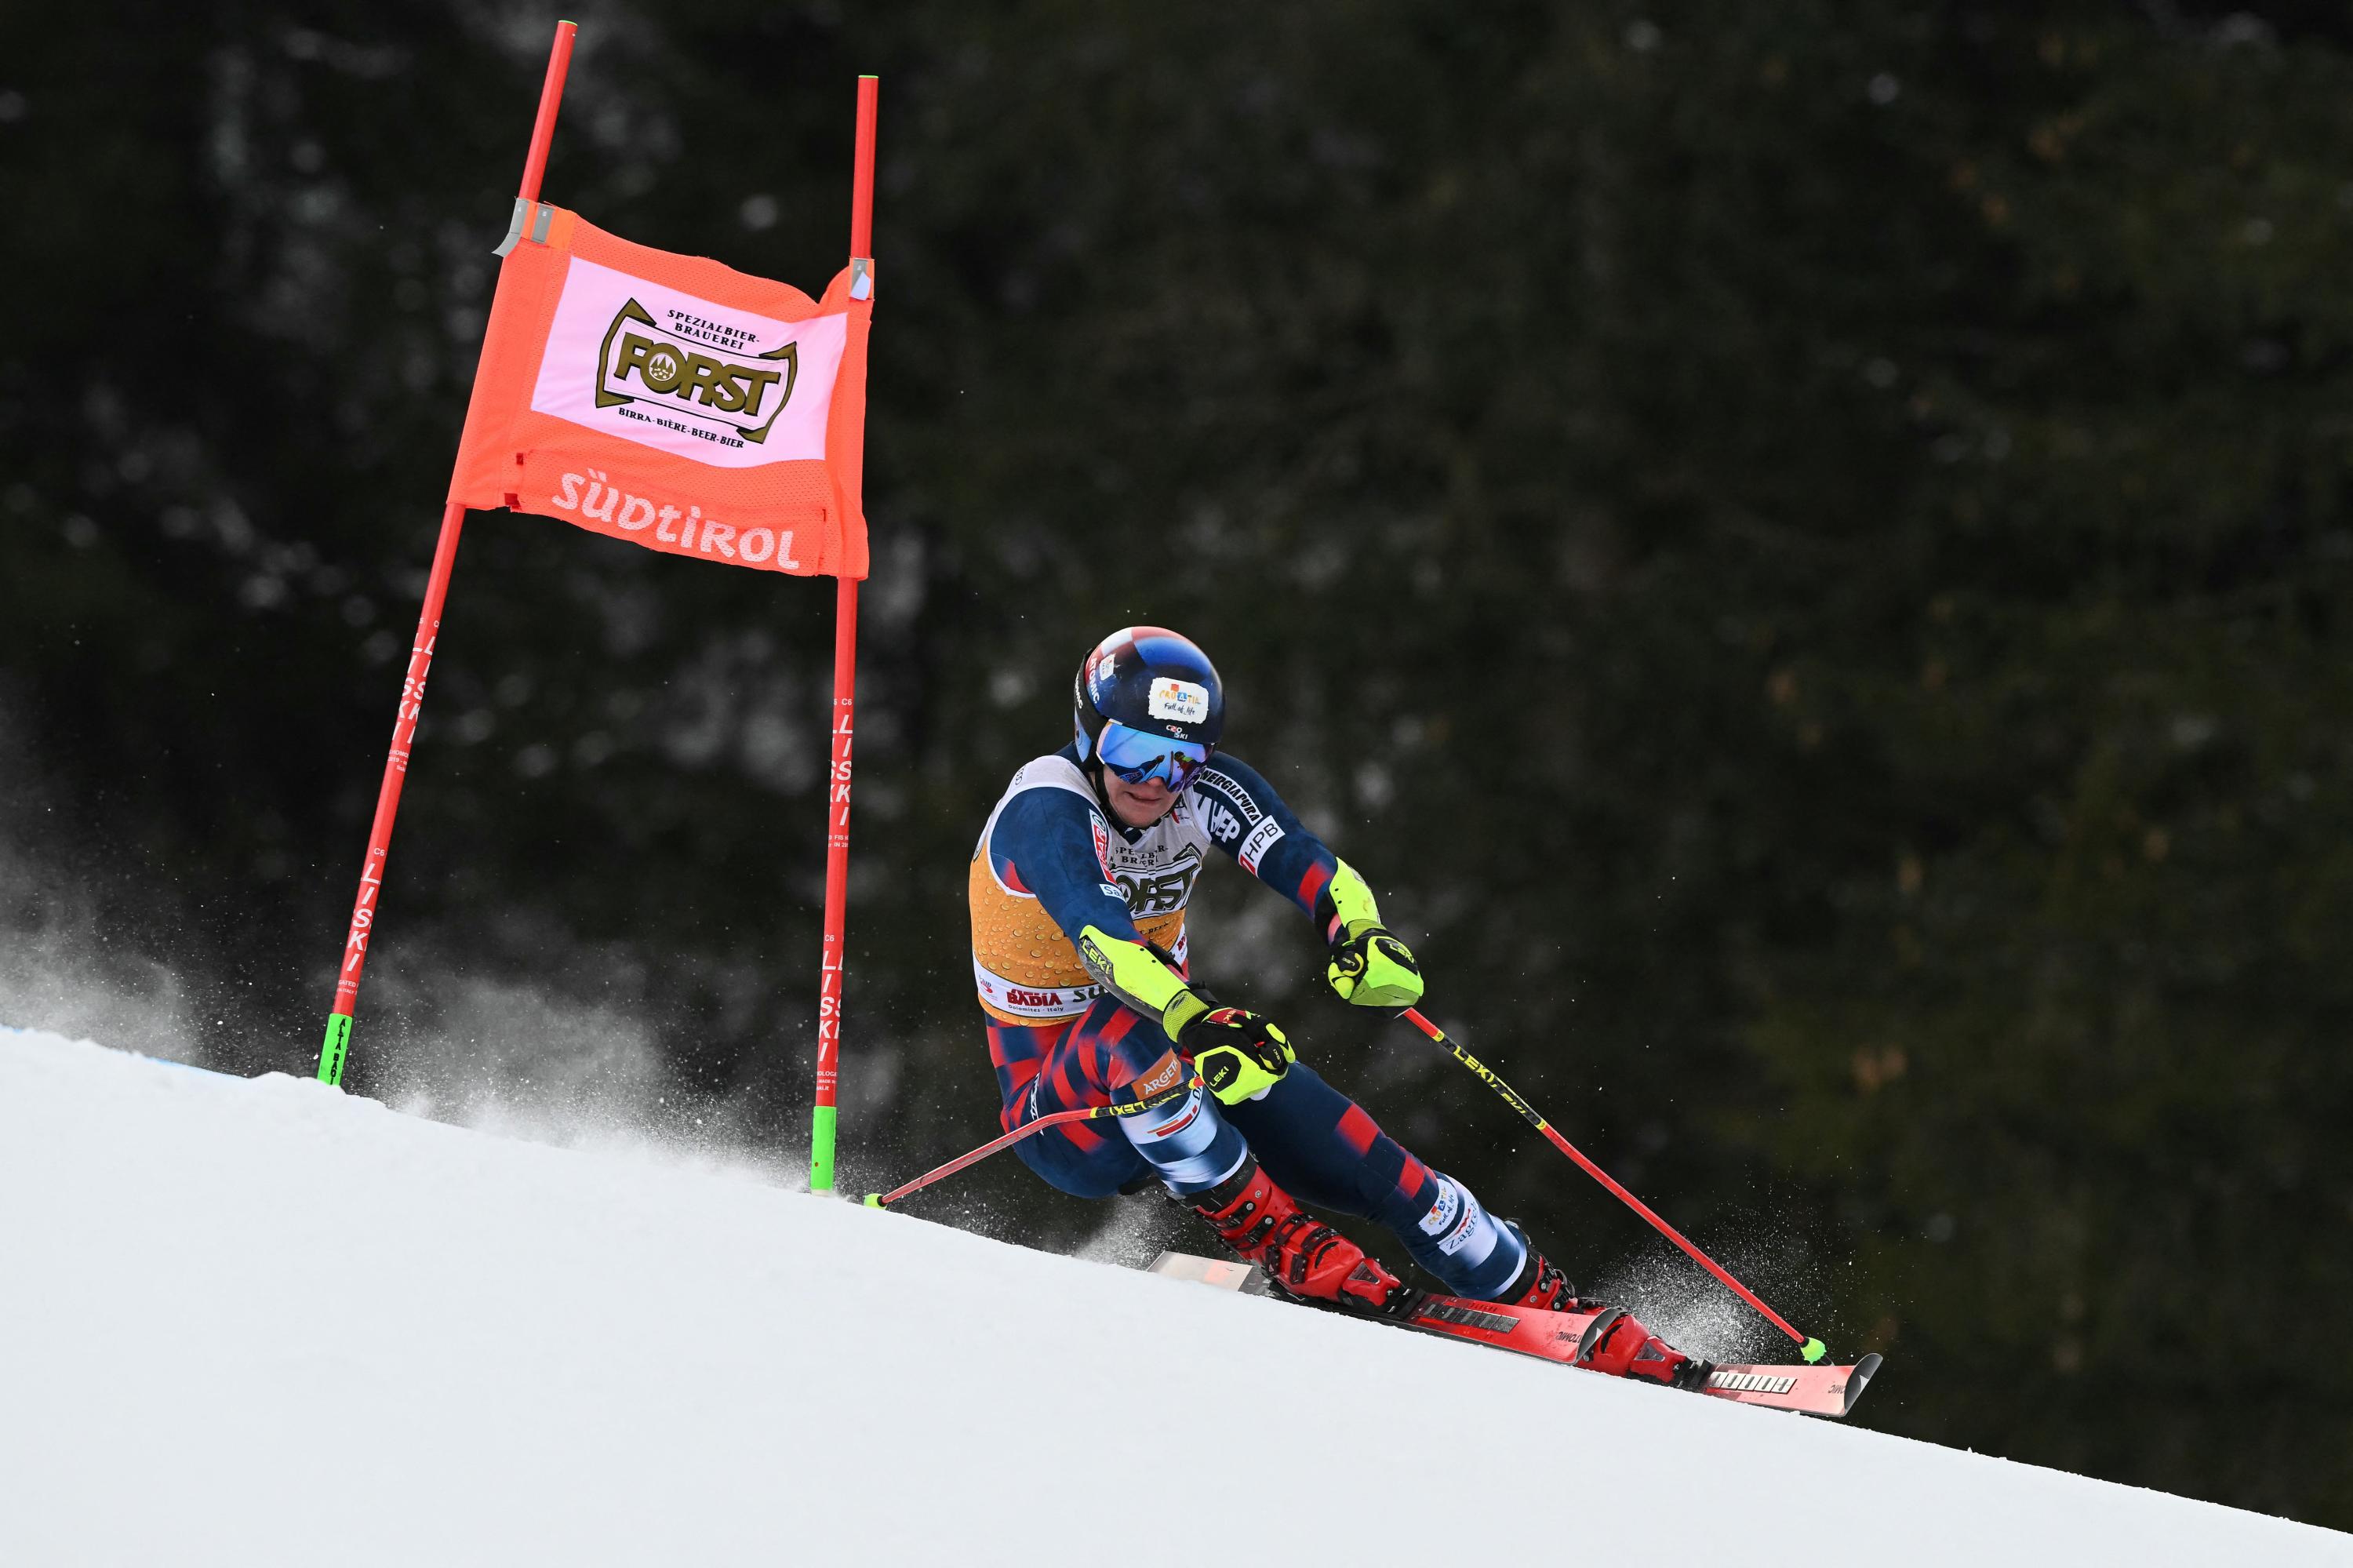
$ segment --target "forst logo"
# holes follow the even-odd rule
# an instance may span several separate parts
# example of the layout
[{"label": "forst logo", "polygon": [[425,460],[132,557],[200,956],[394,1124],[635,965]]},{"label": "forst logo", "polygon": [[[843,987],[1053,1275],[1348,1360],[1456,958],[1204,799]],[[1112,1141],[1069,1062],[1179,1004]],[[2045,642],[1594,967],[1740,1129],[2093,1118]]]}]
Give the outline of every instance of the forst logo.
[{"label": "forst logo", "polygon": [[723,323],[688,316],[666,329],[632,297],[617,313],[601,346],[596,398],[597,408],[611,408],[653,397],[670,412],[722,428],[746,441],[761,443],[789,400],[798,370],[798,344],[791,342],[760,355],[728,352],[727,341],[747,339],[749,334]]},{"label": "forst logo", "polygon": [[1188,861],[1169,872],[1156,875],[1120,874],[1116,879],[1134,916],[1169,913],[1183,907],[1200,868],[1198,861]]}]

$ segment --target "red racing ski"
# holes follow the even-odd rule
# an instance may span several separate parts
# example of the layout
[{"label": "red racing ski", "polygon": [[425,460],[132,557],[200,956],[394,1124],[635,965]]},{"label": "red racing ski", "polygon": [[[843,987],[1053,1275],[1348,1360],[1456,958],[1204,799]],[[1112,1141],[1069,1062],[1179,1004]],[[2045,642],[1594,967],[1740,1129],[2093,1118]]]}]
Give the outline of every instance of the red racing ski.
[{"label": "red racing ski", "polygon": [[[1624,1308],[1608,1308],[1592,1312],[1562,1312],[1423,1294],[1400,1320],[1406,1327],[1567,1364],[1584,1365],[1624,1313]],[[1848,1414],[1882,1363],[1875,1352],[1851,1365],[1700,1363],[1693,1386],[1700,1393],[1736,1402],[1835,1418]]]},{"label": "red racing ski", "polygon": [[[1374,1319],[1547,1361],[1641,1380],[1641,1371],[1611,1366],[1603,1351],[1621,1327],[1637,1327],[1622,1308],[1597,1308],[1594,1311],[1560,1312],[1416,1291],[1395,1315]],[[1883,1362],[1874,1352],[1850,1365],[1688,1362],[1672,1384],[1725,1400],[1831,1418],[1848,1415]],[[1238,1262],[1163,1252],[1149,1272],[1252,1294],[1271,1294],[1263,1270]]]}]

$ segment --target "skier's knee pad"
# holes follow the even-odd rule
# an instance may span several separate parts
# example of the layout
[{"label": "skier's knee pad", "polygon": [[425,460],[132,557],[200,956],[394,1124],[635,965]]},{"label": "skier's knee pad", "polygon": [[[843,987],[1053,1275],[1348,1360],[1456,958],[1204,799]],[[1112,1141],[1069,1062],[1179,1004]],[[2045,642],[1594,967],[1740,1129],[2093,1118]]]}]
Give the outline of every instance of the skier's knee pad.
[{"label": "skier's knee pad", "polygon": [[1120,1126],[1128,1139],[1172,1192],[1182,1195],[1207,1191],[1237,1171],[1249,1152],[1241,1135],[1222,1117],[1215,1101],[1197,1081],[1186,1096],[1153,1109],[1120,1118]]}]

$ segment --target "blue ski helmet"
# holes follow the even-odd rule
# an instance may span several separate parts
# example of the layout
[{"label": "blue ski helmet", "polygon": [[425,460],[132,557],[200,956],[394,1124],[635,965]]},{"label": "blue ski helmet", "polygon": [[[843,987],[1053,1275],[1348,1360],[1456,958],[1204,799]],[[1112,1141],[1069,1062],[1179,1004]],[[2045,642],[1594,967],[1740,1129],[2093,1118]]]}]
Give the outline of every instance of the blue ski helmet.
[{"label": "blue ski helmet", "polygon": [[1202,650],[1189,639],[1159,627],[1124,628],[1105,638],[1085,657],[1073,686],[1076,746],[1082,765],[1111,765],[1134,782],[1156,774],[1179,790],[1221,737],[1226,711],[1221,680]]}]

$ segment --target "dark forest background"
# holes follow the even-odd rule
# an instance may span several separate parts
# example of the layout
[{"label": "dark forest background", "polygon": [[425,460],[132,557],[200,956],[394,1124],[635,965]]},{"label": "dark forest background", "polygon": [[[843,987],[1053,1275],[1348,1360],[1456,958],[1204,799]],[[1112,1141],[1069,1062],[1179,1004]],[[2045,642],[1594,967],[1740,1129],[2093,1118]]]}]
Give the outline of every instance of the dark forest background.
[{"label": "dark forest background", "polygon": [[[1888,1352],[1868,1425],[2352,1528],[2353,674],[2353,26],[2340,5],[1722,3],[1631,5],[588,4],[544,194],[625,236],[818,289],[844,258],[853,74],[882,76],[869,513],[844,1082],[844,1185],[861,1191],[989,1134],[994,1087],[967,979],[963,885],[974,834],[1009,771],[1066,736],[1069,673],[1104,630],[1152,620],[1202,640],[1232,688],[1229,736],[1372,880],[1434,977],[1430,1006],[1601,1161],[1836,1349]],[[311,1071],[554,15],[533,5],[14,7],[0,26],[0,675],[12,945],[55,953],[71,911],[100,971],[169,975],[199,1051],[237,1071]],[[530,516],[468,524],[353,1044],[358,1093],[501,1074],[511,1098],[617,1075],[642,1118],[801,1157],[812,1049],[830,588],[662,557]],[[1577,1278],[1672,1277],[1664,1245],[1413,1036],[1330,999],[1304,923],[1228,873],[1196,923],[1211,982],[1275,1014],[1395,1131],[1531,1226]],[[919,1210],[1043,1245],[1079,1245],[1104,1219],[1000,1160]]]}]

